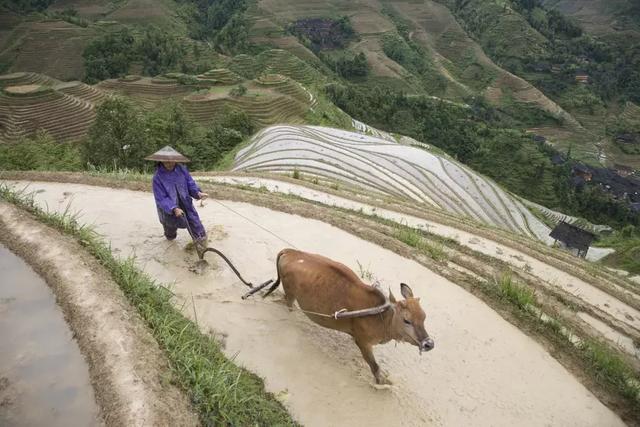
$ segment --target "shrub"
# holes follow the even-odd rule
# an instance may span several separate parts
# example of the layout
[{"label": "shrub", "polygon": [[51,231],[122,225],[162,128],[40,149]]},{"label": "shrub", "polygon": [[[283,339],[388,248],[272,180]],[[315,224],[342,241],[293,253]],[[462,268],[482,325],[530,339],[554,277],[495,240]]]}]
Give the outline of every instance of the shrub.
[{"label": "shrub", "polygon": [[234,97],[239,97],[243,96],[247,93],[247,89],[244,85],[240,84],[230,90],[229,94]]},{"label": "shrub", "polygon": [[44,132],[40,132],[31,138],[25,138],[15,143],[7,144],[0,144],[0,169],[5,170],[55,170],[76,171],[82,169],[82,164],[79,145],[71,143],[60,143],[53,140],[49,135]]},{"label": "shrub", "polygon": [[131,102],[122,98],[108,98],[97,110],[96,120],[90,129],[88,139],[84,145],[83,156],[84,161],[95,166],[102,166],[118,168],[141,168],[144,162],[143,158],[149,154],[152,148],[143,126],[144,116]]}]

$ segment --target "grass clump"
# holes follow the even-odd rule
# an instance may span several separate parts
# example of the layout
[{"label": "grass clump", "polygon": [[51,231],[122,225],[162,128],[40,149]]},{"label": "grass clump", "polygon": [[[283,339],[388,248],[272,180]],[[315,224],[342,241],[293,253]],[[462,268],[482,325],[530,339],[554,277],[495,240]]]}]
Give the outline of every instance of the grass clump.
[{"label": "grass clump", "polygon": [[500,297],[507,300],[521,310],[528,310],[530,307],[535,306],[536,301],[535,292],[527,286],[518,284],[513,278],[511,271],[505,271],[499,276],[494,278],[494,283],[497,287],[498,292]]},{"label": "grass clump", "polygon": [[361,279],[371,282],[373,281],[375,277],[373,273],[366,267],[365,267],[357,260],[358,267],[359,271],[359,275]]},{"label": "grass clump", "polygon": [[578,344],[578,348],[583,355],[596,379],[598,381],[619,390],[623,396],[631,400],[635,400],[640,406],[640,379],[636,373],[614,352],[604,343],[593,339],[589,339],[583,341]]},{"label": "grass clump", "polygon": [[422,234],[420,231],[405,224],[395,224],[394,237],[407,245],[416,249],[421,253],[439,262],[443,262],[447,260],[448,256],[443,243],[439,242],[431,242],[424,239]]},{"label": "grass clump", "polygon": [[419,248],[422,241],[422,237],[420,233],[416,229],[406,226],[408,225],[399,224],[396,228],[395,233],[395,237],[402,242],[414,248]]},{"label": "grass clump", "polygon": [[122,260],[113,256],[110,248],[91,227],[80,224],[78,214],[71,212],[69,206],[61,213],[45,211],[36,204],[33,197],[24,190],[16,191],[5,185],[0,185],[0,198],[16,205],[31,213],[40,221],[76,238],[110,273],[130,302],[138,311],[169,360],[172,371],[178,384],[188,394],[204,426],[235,425],[241,426],[274,425],[296,425],[291,417],[274,396],[264,390],[264,383],[259,377],[236,365],[224,355],[218,342],[200,331],[197,325],[184,316],[176,307],[173,293],[165,287],[158,284],[136,267],[134,258]]}]

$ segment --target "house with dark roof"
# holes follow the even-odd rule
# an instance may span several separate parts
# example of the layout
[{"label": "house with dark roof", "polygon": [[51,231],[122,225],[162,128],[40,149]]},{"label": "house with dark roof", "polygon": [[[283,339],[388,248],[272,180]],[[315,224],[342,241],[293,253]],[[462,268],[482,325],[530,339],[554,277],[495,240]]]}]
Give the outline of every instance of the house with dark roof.
[{"label": "house with dark roof", "polygon": [[573,252],[580,257],[585,258],[592,243],[595,238],[594,234],[581,228],[563,221],[562,221],[550,232],[550,237],[554,239],[556,243],[560,242],[563,246]]},{"label": "house with dark roof", "polygon": [[589,75],[583,70],[576,70],[575,77],[575,81],[579,83],[586,84],[588,84],[590,79]]},{"label": "house with dark roof", "polygon": [[620,133],[615,136],[615,140],[617,143],[624,144],[635,144],[640,143],[640,134],[634,133]]},{"label": "house with dark roof", "polygon": [[573,175],[574,177],[578,177],[582,178],[585,182],[588,182],[592,180],[593,174],[592,169],[585,165],[581,164],[575,164],[572,169]]}]

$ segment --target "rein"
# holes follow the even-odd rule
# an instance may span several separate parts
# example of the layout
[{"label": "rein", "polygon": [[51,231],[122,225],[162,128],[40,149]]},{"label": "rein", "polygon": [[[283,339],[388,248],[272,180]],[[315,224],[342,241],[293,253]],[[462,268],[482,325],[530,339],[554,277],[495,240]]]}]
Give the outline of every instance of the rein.
[{"label": "rein", "polygon": [[[196,236],[191,227],[185,206],[183,204],[177,187],[176,185],[177,202],[184,215],[186,224],[186,228],[192,239],[200,260],[203,260],[206,252],[213,252],[222,258],[232,270],[241,282],[251,290],[241,297],[244,300],[273,283],[273,278],[255,287],[252,283],[245,280],[231,261],[220,251],[214,248],[210,247],[200,250]],[[340,319],[357,318],[377,315],[381,315],[392,307],[388,297],[381,292],[385,300],[384,304],[375,307],[351,311],[347,311],[347,309],[342,309],[330,314],[321,313],[300,309],[304,313],[326,318],[332,318],[336,320]],[[376,288],[379,284],[374,285]]]},{"label": "rein", "polygon": [[391,304],[388,300],[382,305],[365,309],[350,311],[345,310],[347,309],[342,309],[333,313],[332,315],[328,314],[321,313],[300,309],[299,310],[305,313],[327,318],[332,318],[336,320],[340,319],[364,317],[382,314],[390,308],[391,308]]}]

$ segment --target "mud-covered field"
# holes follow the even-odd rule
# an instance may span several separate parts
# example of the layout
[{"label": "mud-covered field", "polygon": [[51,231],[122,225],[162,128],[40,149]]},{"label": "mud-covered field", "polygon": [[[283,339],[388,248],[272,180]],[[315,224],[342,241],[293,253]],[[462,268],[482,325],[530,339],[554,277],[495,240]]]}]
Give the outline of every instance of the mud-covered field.
[{"label": "mud-covered field", "polygon": [[210,233],[212,244],[229,256],[249,279],[257,282],[275,276],[275,256],[280,249],[291,246],[332,257],[359,271],[359,265],[386,285],[395,289],[401,281],[411,285],[427,311],[426,328],[436,341],[436,349],[420,357],[416,348],[403,344],[376,347],[375,353],[383,369],[389,373],[395,385],[389,390],[378,390],[371,386],[371,376],[357,349],[347,336],[321,329],[299,312],[289,312],[276,295],[273,299],[241,301],[240,296],[246,289],[226,266],[207,255],[211,266],[202,274],[194,273],[195,254],[185,251],[189,238],[184,231],[175,242],[164,241],[150,193],[69,184],[31,183],[31,190],[37,190],[36,201],[54,210],[64,210],[71,201],[72,208],[82,212],[81,221],[92,224],[111,242],[114,251],[124,256],[136,254],[138,265],[160,281],[174,283],[174,292],[192,307],[185,310],[205,332],[217,335],[225,340],[227,354],[265,379],[267,388],[278,395],[297,420],[306,425],[348,424],[401,425],[622,425],[622,420],[604,405],[538,343],[501,317],[487,305],[455,284],[422,265],[325,223],[244,203],[208,201],[199,211]]}]

